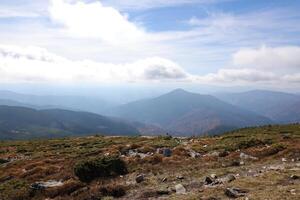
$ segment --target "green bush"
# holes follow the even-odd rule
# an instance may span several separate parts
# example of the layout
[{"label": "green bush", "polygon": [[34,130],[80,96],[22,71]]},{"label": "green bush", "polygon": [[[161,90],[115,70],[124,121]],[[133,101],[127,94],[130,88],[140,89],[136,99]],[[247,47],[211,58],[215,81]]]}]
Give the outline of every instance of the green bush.
[{"label": "green bush", "polygon": [[80,162],[75,165],[74,170],[75,175],[82,181],[85,182],[89,182],[96,178],[104,177],[108,177],[126,174],[127,172],[127,168],[125,162],[118,157],[99,157],[101,158],[96,158],[83,161]]}]

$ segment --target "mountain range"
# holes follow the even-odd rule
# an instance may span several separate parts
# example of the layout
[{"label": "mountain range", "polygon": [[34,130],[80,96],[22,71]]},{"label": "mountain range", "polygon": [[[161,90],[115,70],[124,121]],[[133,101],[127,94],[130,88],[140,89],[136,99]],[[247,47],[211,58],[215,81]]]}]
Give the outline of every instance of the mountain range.
[{"label": "mountain range", "polygon": [[41,96],[21,94],[8,91],[0,91],[0,105],[5,105],[0,107],[0,138],[11,139],[18,139],[34,137],[51,137],[89,134],[124,135],[133,135],[140,134],[151,135],[164,134],[168,133],[183,136],[209,134],[216,134],[239,128],[251,126],[258,126],[267,124],[288,123],[300,122],[300,96],[295,94],[261,90],[255,90],[246,92],[234,93],[222,93],[211,95],[205,95],[189,92],[181,89],[177,89],[157,97],[155,97],[136,101],[120,105],[103,101],[103,100],[95,98],[71,96]]},{"label": "mountain range", "polygon": [[289,123],[300,122],[300,96],[295,94],[280,92],[261,90],[254,90],[250,91],[238,93],[216,94],[218,98],[231,104],[254,112],[258,114],[263,115],[269,118],[278,123]]},{"label": "mountain range", "polygon": [[91,113],[85,112],[78,112],[58,109],[38,110],[23,107],[7,106],[0,106],[0,139],[16,139],[39,138],[48,138],[78,135],[104,134],[107,135],[136,135],[140,133],[136,128],[120,120],[114,119]]},{"label": "mountain range", "polygon": [[111,115],[130,120],[139,121],[148,124],[153,124],[164,129],[180,135],[197,135],[205,133],[216,133],[243,127],[250,126],[268,124],[272,123],[272,121],[266,117],[254,113],[222,101],[210,95],[202,95],[194,93],[191,93],[181,89],[178,89],[171,92],[155,98],[142,100],[119,106],[112,109],[109,114]]}]

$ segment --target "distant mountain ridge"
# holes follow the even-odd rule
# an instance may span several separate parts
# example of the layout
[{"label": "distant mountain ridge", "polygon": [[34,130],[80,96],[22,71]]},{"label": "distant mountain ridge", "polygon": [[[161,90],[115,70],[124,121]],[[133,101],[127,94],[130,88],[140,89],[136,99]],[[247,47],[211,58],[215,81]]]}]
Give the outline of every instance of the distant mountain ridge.
[{"label": "distant mountain ridge", "polygon": [[35,110],[30,108],[10,106],[0,106],[0,139],[20,139],[50,137],[58,137],[80,135],[100,134],[111,135],[136,135],[140,133],[135,127],[122,121],[87,112],[79,112],[56,109],[42,110]]},{"label": "distant mountain ridge", "polygon": [[35,109],[56,109],[54,108],[62,109],[78,111],[84,111],[91,112],[99,114],[102,114],[107,108],[111,107],[116,106],[116,104],[102,100],[102,99],[94,97],[72,96],[68,96],[40,95],[22,94],[10,91],[0,90],[0,105],[20,106],[27,107]]},{"label": "distant mountain ridge", "polygon": [[210,95],[202,95],[185,91],[186,90],[178,89],[155,98],[142,100],[119,106],[111,110],[110,114],[116,116],[130,120],[134,120],[146,123],[154,124],[171,131],[174,133],[182,135],[197,135],[205,133],[220,132],[224,130],[231,130],[237,128],[249,126],[261,125],[271,123],[273,122],[267,118],[224,102]]},{"label": "distant mountain ridge", "polygon": [[279,123],[287,123],[300,122],[300,106],[296,106],[300,104],[300,96],[293,94],[288,93],[271,91],[263,90],[252,90],[252,91],[237,93],[217,94],[216,96],[220,99],[227,102],[240,107],[257,113],[265,116]]}]

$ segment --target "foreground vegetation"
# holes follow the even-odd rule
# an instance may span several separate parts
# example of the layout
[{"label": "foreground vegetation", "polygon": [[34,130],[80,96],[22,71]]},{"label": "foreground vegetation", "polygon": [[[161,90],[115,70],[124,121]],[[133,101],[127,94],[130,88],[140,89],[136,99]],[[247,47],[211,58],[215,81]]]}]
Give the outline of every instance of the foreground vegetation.
[{"label": "foreground vegetation", "polygon": [[71,199],[90,200],[119,198],[120,199],[226,199],[230,198],[247,199],[300,199],[300,124],[283,126],[267,126],[256,128],[246,128],[219,136],[212,137],[174,138],[168,136],[150,137],[110,137],[96,136],[80,138],[70,138],[47,140],[17,141],[0,141],[0,200],[21,199]]}]

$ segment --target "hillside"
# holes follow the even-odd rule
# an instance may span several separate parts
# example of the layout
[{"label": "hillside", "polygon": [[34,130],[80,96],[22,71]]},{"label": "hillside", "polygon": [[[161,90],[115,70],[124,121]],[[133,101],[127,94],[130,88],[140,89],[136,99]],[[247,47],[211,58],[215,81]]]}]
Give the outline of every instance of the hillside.
[{"label": "hillside", "polygon": [[205,200],[238,199],[247,199],[298,200],[300,196],[300,124],[283,126],[267,126],[256,128],[248,128],[213,137],[174,138],[165,136],[151,137],[109,137],[95,136],[49,140],[15,141],[0,142],[0,199],[11,200],[15,199],[30,200],[42,200],[46,199],[59,200],[72,200],[117,199],[128,200],[138,199],[144,200],[165,199],[180,200],[201,199]]},{"label": "hillside", "polygon": [[287,93],[270,91],[262,90],[254,90],[252,91],[237,93],[217,94],[216,96],[220,99],[227,102],[245,109],[255,112],[259,114],[267,117],[277,122],[291,123],[294,122],[300,122],[300,107],[295,106],[300,104],[300,96],[292,94]]},{"label": "hillside", "polygon": [[111,115],[136,121],[157,125],[174,133],[188,135],[201,134],[211,132],[218,133],[224,131],[242,127],[266,124],[273,123],[268,119],[266,117],[260,116],[249,111],[241,109],[237,107],[221,101],[214,97],[209,95],[202,95],[185,91],[181,89],[178,89],[164,95],[151,99],[147,99],[130,103],[114,108],[110,113]]},{"label": "hillside", "polygon": [[138,131],[132,126],[124,122],[95,114],[84,112],[78,112],[56,109],[42,110],[38,110],[22,107],[4,106],[0,106],[0,139],[20,139],[38,137],[38,138],[47,137],[60,137],[74,135],[104,134],[111,135],[133,135],[138,134]]},{"label": "hillside", "polygon": [[2,102],[0,99],[0,105],[20,106],[32,108],[37,109],[64,109],[76,111],[82,111],[91,112],[95,113],[100,114],[110,107],[115,106],[115,103],[105,101],[99,98],[94,97],[72,96],[45,95],[45,96],[41,95],[37,95],[23,94],[9,91],[5,91],[1,90],[0,95]]}]

